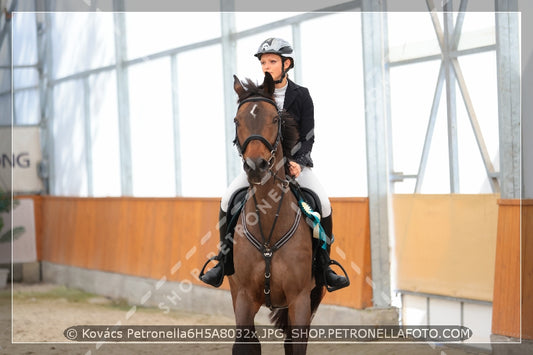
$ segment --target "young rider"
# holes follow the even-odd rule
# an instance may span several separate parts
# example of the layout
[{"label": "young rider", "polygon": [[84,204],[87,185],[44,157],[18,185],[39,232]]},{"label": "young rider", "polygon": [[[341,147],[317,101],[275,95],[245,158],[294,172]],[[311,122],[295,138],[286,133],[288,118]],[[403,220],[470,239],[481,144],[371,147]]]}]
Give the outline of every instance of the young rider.
[{"label": "young rider", "polygon": [[[269,72],[275,81],[275,100],[279,110],[283,109],[290,113],[298,124],[300,136],[299,143],[299,150],[293,154],[293,160],[289,162],[289,172],[298,182],[300,186],[312,190],[320,198],[322,215],[321,223],[328,237],[332,237],[332,212],[330,202],[327,195],[312,170],[313,164],[311,153],[314,141],[314,109],[313,102],[307,88],[298,85],[288,78],[288,71],[294,67],[293,50],[289,43],[279,38],[269,38],[262,42],[254,56],[259,59],[263,73]],[[224,263],[223,269],[220,262],[200,278],[204,282],[213,286],[218,287],[222,283],[224,274],[230,275],[234,272],[233,265],[232,251],[233,243],[225,236],[227,213],[231,198],[235,192],[249,185],[245,172],[241,173],[229,186],[221,200],[220,221],[219,225],[221,246],[219,255],[215,259]],[[325,282],[330,291],[349,286],[349,281],[346,277],[338,275],[329,267],[329,244],[327,250],[327,256],[322,256],[319,260],[325,270]]]}]

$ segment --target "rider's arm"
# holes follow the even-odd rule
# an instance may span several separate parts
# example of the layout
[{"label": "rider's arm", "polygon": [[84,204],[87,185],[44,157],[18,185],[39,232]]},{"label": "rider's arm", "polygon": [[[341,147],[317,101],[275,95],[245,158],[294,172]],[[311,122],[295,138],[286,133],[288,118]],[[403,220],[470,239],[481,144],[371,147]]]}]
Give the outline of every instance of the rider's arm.
[{"label": "rider's arm", "polygon": [[299,134],[300,132],[299,149],[293,156],[293,160],[302,166],[314,166],[310,155],[314,142],[314,107],[312,99],[307,89],[301,88],[302,94],[298,103],[300,107]]}]

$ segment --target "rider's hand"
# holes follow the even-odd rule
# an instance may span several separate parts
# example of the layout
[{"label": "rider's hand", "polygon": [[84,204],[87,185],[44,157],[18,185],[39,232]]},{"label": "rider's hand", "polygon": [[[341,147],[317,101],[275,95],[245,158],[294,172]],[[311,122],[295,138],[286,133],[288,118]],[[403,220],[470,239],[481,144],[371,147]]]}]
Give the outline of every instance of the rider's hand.
[{"label": "rider's hand", "polygon": [[302,170],[301,166],[297,163],[293,161],[290,161],[289,164],[289,171],[290,175],[296,178],[298,177]]}]

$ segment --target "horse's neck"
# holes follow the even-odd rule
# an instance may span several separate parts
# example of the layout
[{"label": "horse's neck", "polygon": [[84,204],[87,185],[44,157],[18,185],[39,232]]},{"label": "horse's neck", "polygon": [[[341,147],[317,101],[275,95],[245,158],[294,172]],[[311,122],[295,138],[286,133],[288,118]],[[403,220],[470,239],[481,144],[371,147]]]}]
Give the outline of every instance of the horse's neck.
[{"label": "horse's neck", "polygon": [[[275,230],[284,232],[290,226],[290,222],[293,221],[294,214],[294,210],[291,206],[291,201],[294,202],[288,184],[282,183],[286,178],[284,167],[281,167],[276,175],[279,179],[272,177],[263,185],[258,185],[254,186],[254,195],[255,199],[250,199],[252,203],[248,204],[248,212],[258,212],[263,234],[267,238],[275,220],[275,215],[279,212],[279,219],[276,221]],[[257,224],[256,228],[260,227]]]},{"label": "horse's neck", "polygon": [[255,199],[258,204],[264,203],[266,201],[273,205],[277,206],[279,201],[281,201],[282,195],[284,198],[288,191],[288,186],[286,186],[280,181],[272,177],[268,182],[263,185],[254,185],[254,193]]}]

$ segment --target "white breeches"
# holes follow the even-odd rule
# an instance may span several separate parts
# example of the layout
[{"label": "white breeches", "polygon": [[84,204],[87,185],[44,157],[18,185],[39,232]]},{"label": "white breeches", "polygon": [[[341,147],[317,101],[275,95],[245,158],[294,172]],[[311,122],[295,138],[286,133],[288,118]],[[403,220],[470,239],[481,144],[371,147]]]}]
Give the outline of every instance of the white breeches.
[{"label": "white breeches", "polygon": [[[325,190],[310,167],[304,167],[296,180],[300,185],[302,187],[312,190],[320,199],[323,217],[328,217],[331,213],[331,204]],[[229,206],[230,200],[234,193],[238,190],[249,186],[246,174],[243,170],[231,183],[222,197],[221,204],[221,208],[223,211],[227,211]]]}]

